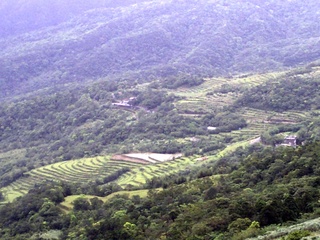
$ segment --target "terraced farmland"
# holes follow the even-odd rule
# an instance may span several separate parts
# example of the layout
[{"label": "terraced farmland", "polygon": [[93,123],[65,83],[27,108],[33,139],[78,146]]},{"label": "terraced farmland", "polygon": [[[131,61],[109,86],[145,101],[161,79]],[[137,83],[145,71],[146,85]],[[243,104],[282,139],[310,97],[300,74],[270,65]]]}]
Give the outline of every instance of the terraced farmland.
[{"label": "terraced farmland", "polygon": [[[198,86],[189,88],[181,88],[172,93],[183,98],[175,104],[175,106],[180,114],[192,118],[200,118],[207,113],[211,113],[216,109],[217,109],[232,105],[242,94],[243,90],[253,87],[270,80],[276,80],[286,76],[287,72],[274,72],[276,73],[271,73],[243,76],[238,76],[230,78],[214,78],[206,79],[204,83]],[[245,128],[236,130],[229,133],[220,133],[219,136],[226,137],[232,137],[234,141],[252,140],[258,137],[266,130],[279,124],[295,124],[307,120],[311,118],[310,113],[305,112],[293,111],[284,112],[282,113],[249,108],[237,108],[237,115],[246,120],[248,126]],[[220,91],[220,90],[225,84],[235,91],[226,92]]]},{"label": "terraced farmland", "polygon": [[[88,183],[108,176],[125,167],[131,169],[114,181],[125,189],[136,188],[145,183],[149,179],[158,176],[168,175],[183,170],[196,163],[199,156],[187,158],[179,155],[163,156],[159,154],[145,153],[134,153],[111,156],[105,156],[75,160],[57,163],[41,167],[28,172],[21,178],[4,188],[0,189],[6,197],[7,201],[11,201],[17,197],[24,194],[35,185],[45,181],[51,181],[60,180],[75,183]],[[273,73],[260,75],[242,76],[230,78],[216,78],[208,79],[202,84],[198,86],[186,89],[181,88],[171,93],[183,98],[174,104],[179,113],[194,118],[200,117],[204,114],[212,111],[212,109],[231,105],[241,94],[240,90],[232,91],[224,93],[219,90],[223,85],[227,84],[237,89],[250,88],[271,79],[277,79],[287,73]],[[225,137],[231,137],[232,141],[225,149],[212,156],[208,156],[208,160],[215,160],[240,146],[244,146],[250,143],[253,139],[257,139],[265,130],[278,124],[292,124],[311,119],[311,113],[305,112],[294,111],[280,113],[248,108],[238,108],[236,113],[247,121],[247,127],[226,133],[221,133],[213,136],[214,138],[223,141]],[[1,154],[0,159],[15,159],[14,156],[23,155],[24,151]],[[211,139],[212,135],[206,135],[207,139]]]},{"label": "terraced farmland", "polygon": [[184,157],[171,161],[163,162],[165,163],[152,164],[140,167],[124,174],[118,179],[114,182],[125,188],[129,188],[133,186],[138,186],[142,184],[146,183],[147,180],[157,176],[163,176],[178,172],[187,168],[191,166],[197,162],[197,155],[192,157]]},{"label": "terraced farmland", "polygon": [[118,179],[114,181],[124,188],[128,188],[146,183],[147,180],[157,176],[167,175],[184,169],[196,162],[195,158],[180,158],[182,155],[158,154],[153,153],[137,154],[127,154],[125,159],[122,160],[107,156],[74,160],[52,164],[29,171],[22,177],[8,186],[1,189],[8,201],[12,201],[14,199],[27,193],[29,189],[44,181],[57,181],[55,180],[77,183],[88,183],[109,176],[117,171],[126,167],[130,169],[130,171],[124,174]]},{"label": "terraced farmland", "polygon": [[234,92],[221,93],[219,90],[223,85],[227,84],[234,87],[245,88],[250,88],[272,79],[276,79],[280,77],[285,75],[285,72],[278,72],[274,73],[270,73],[255,75],[234,77],[232,78],[212,78],[206,79],[204,83],[198,86],[189,88],[182,88],[174,91],[173,94],[185,98],[174,105],[180,113],[189,113],[192,109],[192,113],[204,113],[209,111],[214,108],[221,108],[230,105],[238,98],[241,93],[236,91]]},{"label": "terraced farmland", "polygon": [[136,162],[145,164],[154,163],[160,163],[174,160],[174,159],[182,157],[182,154],[167,154],[147,153],[131,153],[129,154],[115,155],[110,159],[115,160],[123,161]]},{"label": "terraced farmland", "polygon": [[103,178],[108,176],[125,167],[128,167],[132,169],[138,167],[143,164],[131,162],[122,162],[110,160],[110,157],[96,157],[94,158],[88,158],[57,163],[38,168],[30,171],[25,174],[25,176],[19,179],[8,186],[1,189],[5,196],[8,201],[12,201],[15,198],[24,194],[35,185],[44,181],[53,181],[58,180],[70,182],[75,183],[84,183],[92,181],[99,178]]}]

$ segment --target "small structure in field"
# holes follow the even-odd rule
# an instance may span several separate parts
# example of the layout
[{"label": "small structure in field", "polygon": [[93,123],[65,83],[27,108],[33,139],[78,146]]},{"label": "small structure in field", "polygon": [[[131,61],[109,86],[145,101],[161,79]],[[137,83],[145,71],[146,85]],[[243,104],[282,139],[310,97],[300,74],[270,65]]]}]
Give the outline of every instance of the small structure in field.
[{"label": "small structure in field", "polygon": [[208,126],[207,129],[209,131],[213,131],[217,130],[217,127]]},{"label": "small structure in field", "polygon": [[126,108],[132,108],[134,107],[132,103],[136,98],[137,97],[130,97],[129,99],[125,99],[119,102],[113,103],[111,104],[114,106]]},{"label": "small structure in field", "polygon": [[297,145],[297,137],[295,136],[290,136],[292,135],[286,137],[281,145],[281,146],[285,146],[296,147]]},{"label": "small structure in field", "polygon": [[203,161],[208,160],[208,157],[206,156],[198,158],[197,157],[196,161]]},{"label": "small structure in field", "polygon": [[200,141],[200,139],[195,137],[192,137],[187,139],[192,142],[196,142]]}]

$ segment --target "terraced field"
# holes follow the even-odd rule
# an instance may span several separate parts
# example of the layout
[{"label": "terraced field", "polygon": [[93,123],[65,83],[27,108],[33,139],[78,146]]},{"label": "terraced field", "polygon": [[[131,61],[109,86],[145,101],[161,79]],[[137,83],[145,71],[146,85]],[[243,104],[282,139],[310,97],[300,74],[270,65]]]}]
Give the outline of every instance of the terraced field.
[{"label": "terraced field", "polygon": [[305,112],[292,112],[294,111],[280,113],[269,111],[257,110],[259,109],[244,108],[238,114],[245,119],[248,125],[246,128],[240,129],[232,132],[230,136],[241,136],[245,139],[255,138],[256,137],[269,128],[277,125],[278,124],[296,124],[302,121],[309,120],[311,117],[309,113]]},{"label": "terraced field", "polygon": [[115,181],[117,183],[121,186],[125,188],[129,188],[133,186],[138,186],[142,184],[146,183],[147,180],[157,176],[163,176],[178,172],[187,168],[191,166],[197,162],[197,155],[192,157],[183,157],[175,160],[157,164],[152,164],[140,167],[124,174],[120,178]]},{"label": "terraced field", "polygon": [[[130,171],[124,174],[118,179],[114,181],[124,188],[128,188],[146,183],[147,180],[157,176],[167,175],[184,169],[196,162],[195,158],[182,158],[181,155],[159,154],[152,153],[140,154],[127,154],[125,160],[113,159],[114,157],[107,156],[74,160],[52,164],[29,171],[21,178],[6,187],[1,189],[5,196],[7,201],[11,201],[18,197],[27,193],[29,189],[44,181],[57,181],[55,180],[77,183],[88,183],[109,176],[117,171],[126,167],[130,169]],[[147,161],[149,157],[151,161]]]},{"label": "terraced field", "polygon": [[108,176],[125,167],[133,169],[142,165],[141,163],[127,162],[122,162],[110,160],[110,157],[97,157],[93,158],[88,158],[57,163],[38,168],[30,171],[25,174],[25,176],[19,179],[8,186],[0,190],[5,194],[7,201],[11,201],[17,197],[23,195],[30,189],[34,186],[44,181],[53,181],[58,180],[76,183],[84,183],[92,181],[99,178],[103,178]]},{"label": "terraced field", "polygon": [[[182,100],[178,101],[175,105],[181,115],[193,118],[201,118],[204,114],[212,112],[214,109],[221,108],[232,105],[241,95],[241,91],[258,85],[269,80],[275,80],[286,76],[287,72],[278,72],[274,73],[270,73],[244,76],[238,76],[230,78],[214,78],[206,79],[204,83],[198,86],[189,88],[181,88],[171,93],[182,97]],[[216,137],[232,137],[234,141],[245,141],[257,138],[266,130],[279,124],[293,124],[310,119],[311,118],[310,113],[305,112],[291,111],[281,113],[248,108],[237,109],[237,114],[246,120],[248,127],[234,131],[230,133],[221,133]],[[234,91],[223,93],[220,89],[226,85],[230,86]]]},{"label": "terraced field", "polygon": [[224,93],[219,92],[219,90],[222,86],[227,84],[235,88],[243,89],[252,87],[260,84],[266,81],[280,77],[285,75],[287,72],[279,72],[275,73],[270,73],[255,75],[245,76],[241,76],[230,78],[212,78],[206,79],[204,83],[198,86],[189,88],[181,88],[171,92],[175,95],[184,98],[175,105],[180,113],[201,113],[210,112],[210,109],[221,108],[228,105],[232,104],[239,96],[240,92],[239,91]]}]

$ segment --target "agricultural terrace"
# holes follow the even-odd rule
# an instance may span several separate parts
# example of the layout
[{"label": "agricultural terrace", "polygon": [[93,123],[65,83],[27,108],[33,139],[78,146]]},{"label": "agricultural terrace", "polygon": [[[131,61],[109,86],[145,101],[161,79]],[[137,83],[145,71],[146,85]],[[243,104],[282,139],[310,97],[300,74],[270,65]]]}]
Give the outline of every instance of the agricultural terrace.
[{"label": "agricultural terrace", "polygon": [[286,72],[277,72],[271,73],[245,76],[240,76],[229,78],[207,78],[204,83],[198,86],[187,88],[180,88],[174,91],[170,92],[171,93],[178,96],[183,98],[182,100],[178,101],[175,105],[178,110],[181,114],[203,114],[211,111],[210,109],[222,108],[222,107],[231,105],[240,96],[242,91],[249,88],[256,86],[262,83],[272,79],[276,79],[286,74]]},{"label": "agricultural terrace", "polygon": [[[200,119],[207,114],[212,112],[213,110],[220,109],[224,107],[231,106],[242,94],[246,90],[270,80],[276,80],[284,77],[291,72],[276,72],[272,73],[249,75],[245,75],[228,78],[211,78],[205,79],[204,83],[198,86],[187,88],[180,88],[170,93],[174,94],[182,98],[174,104],[180,114],[187,117]],[[236,114],[241,118],[246,119],[247,127],[236,130],[226,133],[220,133],[215,137],[224,137],[233,138],[232,143],[256,139],[265,131],[280,124],[296,124],[311,119],[311,113],[307,112],[297,111],[278,112],[261,110],[247,107],[238,107],[236,110]]]},{"label": "agricultural terrace", "polygon": [[34,186],[44,181],[64,181],[74,183],[89,183],[99,179],[103,179],[125,168],[129,170],[114,181],[122,187],[127,188],[134,186],[139,186],[153,177],[171,174],[184,169],[196,162],[195,158],[186,158],[179,154],[134,153],[134,154],[116,155],[111,157],[105,156],[91,158],[87,158],[56,163],[38,168],[25,173],[23,177],[17,180],[1,190],[9,202],[20,196],[24,195]]}]

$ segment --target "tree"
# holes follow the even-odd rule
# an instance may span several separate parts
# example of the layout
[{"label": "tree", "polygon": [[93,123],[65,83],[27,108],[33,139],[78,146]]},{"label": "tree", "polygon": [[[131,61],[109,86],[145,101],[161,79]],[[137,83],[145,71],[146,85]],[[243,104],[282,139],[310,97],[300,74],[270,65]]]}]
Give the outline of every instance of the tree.
[{"label": "tree", "polygon": [[237,218],[237,219],[229,224],[228,228],[229,232],[233,233],[234,234],[242,231],[243,230],[247,229],[251,224],[251,220],[248,218]]},{"label": "tree", "polygon": [[90,205],[89,201],[85,198],[81,197],[78,198],[73,201],[74,208],[73,206],[74,211],[81,211],[88,210],[90,209]]},{"label": "tree", "polygon": [[126,222],[123,226],[124,232],[128,234],[129,236],[133,238],[137,235],[139,230],[137,226],[135,224],[128,222]]}]

